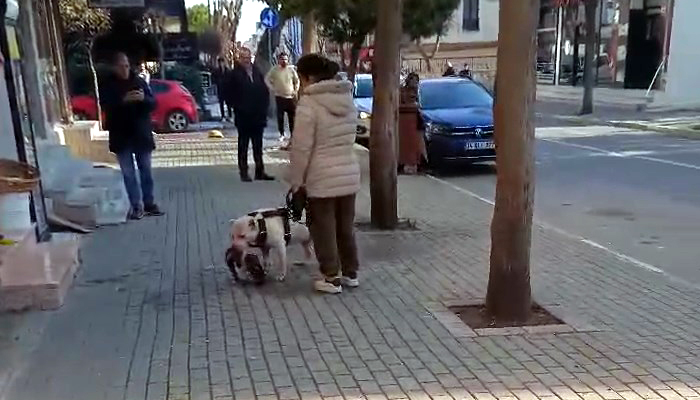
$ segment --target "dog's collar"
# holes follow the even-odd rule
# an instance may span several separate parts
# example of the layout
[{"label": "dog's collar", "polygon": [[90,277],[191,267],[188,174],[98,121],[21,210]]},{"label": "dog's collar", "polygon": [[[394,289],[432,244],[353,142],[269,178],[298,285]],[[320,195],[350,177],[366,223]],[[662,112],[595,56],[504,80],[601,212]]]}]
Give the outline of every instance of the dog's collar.
[{"label": "dog's collar", "polygon": [[[288,245],[291,239],[290,212],[287,206],[275,209],[249,213],[249,216],[256,218],[258,229],[258,234],[255,240],[255,242],[250,244],[253,247],[259,247],[261,248],[265,246],[267,239],[267,235],[266,218],[281,217],[283,222],[285,245]],[[262,218],[257,218],[259,216]]]}]

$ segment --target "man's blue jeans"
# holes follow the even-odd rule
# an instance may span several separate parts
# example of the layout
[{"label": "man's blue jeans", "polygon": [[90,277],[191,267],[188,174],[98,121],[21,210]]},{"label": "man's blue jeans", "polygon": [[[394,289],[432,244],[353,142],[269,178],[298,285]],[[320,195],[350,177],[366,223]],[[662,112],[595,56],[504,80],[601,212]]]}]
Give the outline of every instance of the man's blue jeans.
[{"label": "man's blue jeans", "polygon": [[[154,185],[151,168],[151,152],[140,152],[134,153],[130,151],[125,151],[117,154],[125,185],[132,208],[141,208],[141,199],[144,206],[150,206],[154,204],[154,197],[153,195]],[[140,186],[136,174],[134,158],[138,167],[140,178]]]}]

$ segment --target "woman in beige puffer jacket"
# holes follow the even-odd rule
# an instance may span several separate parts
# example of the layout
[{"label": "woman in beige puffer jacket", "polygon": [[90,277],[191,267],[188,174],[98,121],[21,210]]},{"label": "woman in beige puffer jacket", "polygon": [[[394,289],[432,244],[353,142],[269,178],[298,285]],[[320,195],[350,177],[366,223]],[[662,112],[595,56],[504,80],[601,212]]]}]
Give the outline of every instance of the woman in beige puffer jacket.
[{"label": "woman in beige puffer jacket", "polygon": [[297,71],[304,88],[296,110],[296,122],[290,149],[290,164],[288,177],[294,191],[304,187],[309,197],[309,210],[310,230],[323,277],[315,282],[316,290],[329,293],[341,293],[342,286],[356,287],[360,284],[357,277],[358,263],[357,249],[354,234],[355,197],[360,188],[360,167],[353,150],[357,124],[357,111],[353,103],[352,84],[347,81],[338,81],[334,79],[339,69],[337,64],[317,54],[311,54],[301,58],[297,64]]}]

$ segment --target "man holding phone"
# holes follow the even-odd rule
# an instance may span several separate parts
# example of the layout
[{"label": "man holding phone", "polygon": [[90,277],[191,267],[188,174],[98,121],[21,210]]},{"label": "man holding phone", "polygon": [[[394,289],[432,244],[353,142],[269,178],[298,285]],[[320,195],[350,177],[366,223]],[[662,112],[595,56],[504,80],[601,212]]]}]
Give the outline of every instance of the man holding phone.
[{"label": "man holding phone", "polygon": [[[109,150],[117,155],[131,206],[128,218],[134,220],[141,219],[145,216],[156,216],[163,215],[154,200],[154,185],[151,168],[151,155],[155,148],[150,115],[155,107],[155,100],[148,84],[135,73],[131,69],[128,57],[123,53],[116,53],[112,60],[112,75],[100,84],[100,103],[105,115],[105,127],[109,134]],[[139,172],[139,179],[136,175],[136,165]]]}]

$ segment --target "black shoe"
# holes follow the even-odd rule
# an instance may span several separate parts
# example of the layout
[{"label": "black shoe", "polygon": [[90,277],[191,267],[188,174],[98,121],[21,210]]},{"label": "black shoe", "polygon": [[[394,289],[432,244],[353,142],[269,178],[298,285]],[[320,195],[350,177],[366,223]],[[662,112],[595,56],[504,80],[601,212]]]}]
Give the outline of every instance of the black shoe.
[{"label": "black shoe", "polygon": [[252,182],[252,181],[251,177],[247,174],[241,174],[240,177],[242,182]]},{"label": "black shoe", "polygon": [[274,181],[275,179],[275,178],[265,173],[259,173],[261,174],[256,174],[255,179],[255,180],[268,181]]},{"label": "black shoe", "polygon": [[144,218],[145,214],[144,215],[144,210],[139,207],[133,207],[129,212],[127,218],[130,220],[140,220]]},{"label": "black shoe", "polygon": [[146,216],[161,216],[165,215],[165,212],[161,211],[157,205],[156,204],[152,204],[144,207],[144,211]]}]

